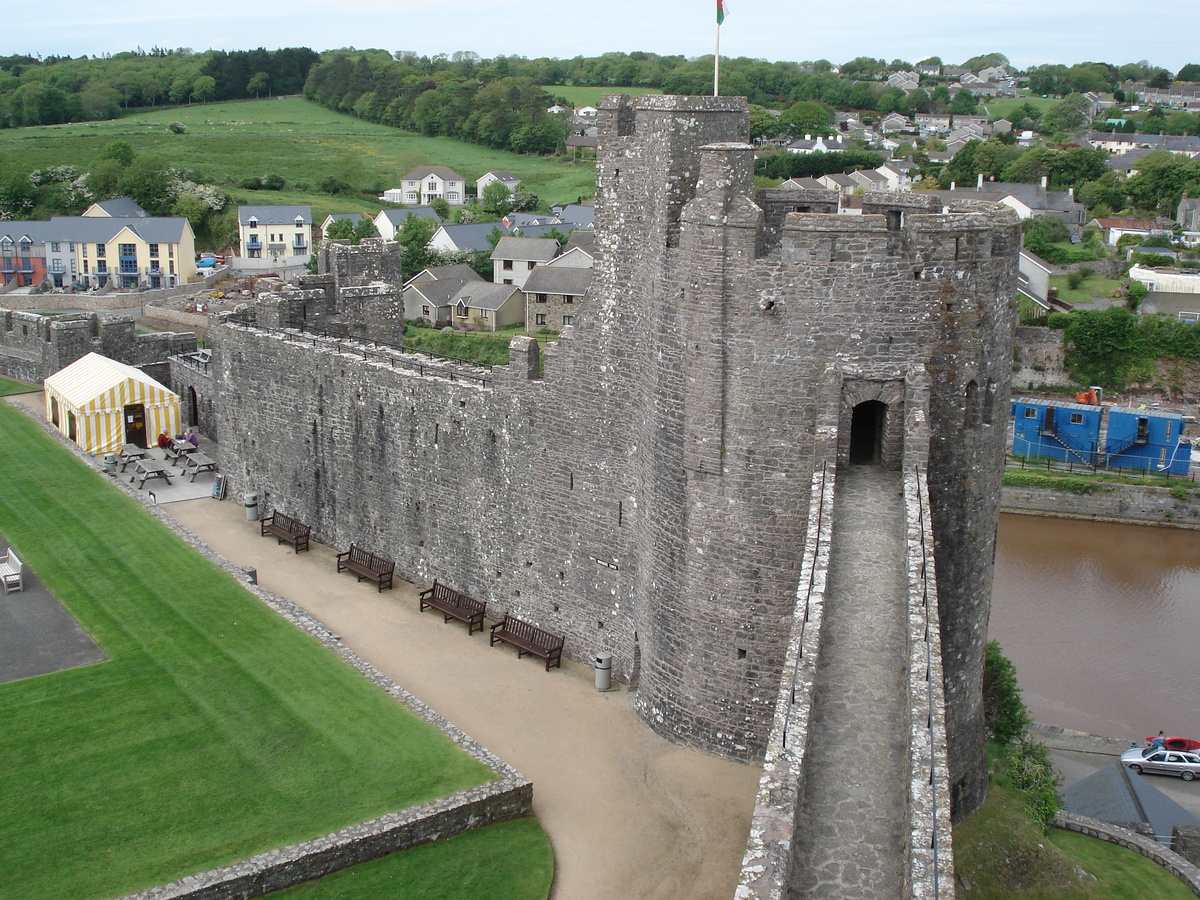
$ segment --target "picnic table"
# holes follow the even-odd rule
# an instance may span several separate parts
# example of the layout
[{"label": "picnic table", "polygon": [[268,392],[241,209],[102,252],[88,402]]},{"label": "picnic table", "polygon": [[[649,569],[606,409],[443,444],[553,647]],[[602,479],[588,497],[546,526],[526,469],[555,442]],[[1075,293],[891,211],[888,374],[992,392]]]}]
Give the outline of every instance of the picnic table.
[{"label": "picnic table", "polygon": [[190,474],[190,481],[194,482],[197,474],[204,471],[216,472],[217,466],[216,462],[198,449],[190,453],[182,454],[179,458],[179,464],[184,474]]},{"label": "picnic table", "polygon": [[175,438],[174,437],[164,449],[166,458],[172,460],[177,460],[198,451],[198,447],[187,440]]},{"label": "picnic table", "polygon": [[147,457],[147,451],[143,448],[131,443],[125,443],[122,447],[117,456],[117,460],[121,467],[121,471],[125,472],[129,463]]},{"label": "picnic table", "polygon": [[152,458],[147,457],[136,461],[134,477],[130,479],[140,478],[139,490],[143,488],[147,480],[153,478],[163,478],[169,486],[171,483],[168,468],[164,463]]}]

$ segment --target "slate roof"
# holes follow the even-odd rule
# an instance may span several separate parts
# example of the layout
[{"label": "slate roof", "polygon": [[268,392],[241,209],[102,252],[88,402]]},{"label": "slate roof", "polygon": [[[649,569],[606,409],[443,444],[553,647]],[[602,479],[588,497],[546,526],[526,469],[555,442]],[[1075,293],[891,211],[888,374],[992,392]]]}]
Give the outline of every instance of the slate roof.
[{"label": "slate roof", "polygon": [[424,269],[408,280],[405,286],[435,281],[447,281],[456,280],[464,283],[468,280],[483,280],[471,266],[464,263],[459,264],[431,267]]},{"label": "slate roof", "polygon": [[132,218],[146,217],[150,215],[131,198],[127,197],[121,197],[97,202],[91,205],[102,210],[110,217],[121,218]]},{"label": "slate roof", "polygon": [[539,266],[530,272],[523,288],[526,294],[537,293],[582,296],[588,291],[594,271],[589,268]]},{"label": "slate roof", "polygon": [[[500,222],[486,222],[484,223],[458,224],[442,224],[440,229],[459,250],[485,251],[490,253],[493,249],[487,238],[493,228],[498,228],[503,232],[505,230]],[[532,225],[514,226],[508,230],[508,234],[519,231],[520,235],[527,237],[538,237],[556,228],[554,225]]]},{"label": "slate roof", "polygon": [[440,224],[442,220],[439,214],[430,206],[415,206],[413,207],[381,210],[381,214],[393,225],[397,227],[402,226],[410,214],[419,218],[429,218]]},{"label": "slate roof", "polygon": [[444,181],[466,181],[463,177],[450,168],[442,166],[424,166],[413,169],[400,180],[405,181],[420,180],[429,175],[435,175]]},{"label": "slate roof", "polygon": [[512,285],[495,284],[481,281],[477,284],[470,284],[462,286],[452,301],[456,304],[461,301],[471,308],[495,310],[501,307],[521,290]]},{"label": "slate roof", "polygon": [[594,232],[586,230],[575,230],[570,233],[567,243],[564,248],[564,253],[574,248],[578,248],[586,252],[591,256],[595,257],[596,253],[596,238]]},{"label": "slate roof", "polygon": [[266,205],[264,206],[238,206],[238,213],[239,224],[248,226],[250,218],[255,218],[260,225],[294,225],[296,217],[302,218],[304,224],[312,225],[311,207],[307,205]]},{"label": "slate roof", "polygon": [[519,182],[521,180],[511,172],[507,170],[492,170],[484,174],[489,174],[500,180],[503,183]]},{"label": "slate roof", "polygon": [[594,224],[594,207],[577,204],[569,204],[562,207],[557,216],[560,222],[582,228],[592,228]]},{"label": "slate roof", "polygon": [[[454,278],[413,284],[406,286],[403,292],[406,295],[412,291],[432,305],[437,306],[445,306],[451,303],[456,294],[467,285],[469,279],[462,279]],[[483,283],[482,279],[475,279]]]},{"label": "slate roof", "polygon": [[555,257],[558,253],[560,248],[556,240],[543,238],[522,236],[518,237],[507,236],[500,239],[491,255],[492,259],[503,259],[545,262]]}]

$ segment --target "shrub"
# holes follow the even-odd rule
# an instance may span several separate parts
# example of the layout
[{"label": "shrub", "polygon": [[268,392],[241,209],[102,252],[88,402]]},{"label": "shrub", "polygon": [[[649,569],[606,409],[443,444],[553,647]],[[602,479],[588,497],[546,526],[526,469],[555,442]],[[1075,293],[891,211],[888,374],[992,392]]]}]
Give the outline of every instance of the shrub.
[{"label": "shrub", "polygon": [[1067,278],[1068,287],[1072,290],[1077,290],[1083,282],[1085,278],[1081,271],[1076,270],[1070,273]]},{"label": "shrub", "polygon": [[182,134],[187,132],[187,127],[182,122],[174,121],[168,125],[168,129],[173,133],[178,134]]},{"label": "shrub", "polygon": [[1015,787],[1025,795],[1024,810],[1034,824],[1042,829],[1043,833],[1048,833],[1060,805],[1058,790],[1061,778],[1056,774],[1047,749],[1043,744],[1027,736],[1022,736],[1007,746],[1003,756],[1004,769]]},{"label": "shrub", "polygon": [[1020,738],[1031,723],[1021,696],[1014,665],[1002,653],[999,643],[993,640],[986,645],[983,675],[983,706],[985,725],[990,736],[1001,746],[1007,746]]}]

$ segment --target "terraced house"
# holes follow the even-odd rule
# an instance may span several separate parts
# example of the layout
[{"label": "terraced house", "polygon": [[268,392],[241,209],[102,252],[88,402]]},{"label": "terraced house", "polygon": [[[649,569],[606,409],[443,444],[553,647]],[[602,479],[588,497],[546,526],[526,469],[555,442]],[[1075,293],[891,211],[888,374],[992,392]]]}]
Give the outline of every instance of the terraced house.
[{"label": "terraced house", "polygon": [[312,209],[306,205],[272,205],[268,206],[239,206],[238,211],[239,233],[239,256],[246,260],[263,260],[262,268],[297,266],[307,263],[312,249]]}]

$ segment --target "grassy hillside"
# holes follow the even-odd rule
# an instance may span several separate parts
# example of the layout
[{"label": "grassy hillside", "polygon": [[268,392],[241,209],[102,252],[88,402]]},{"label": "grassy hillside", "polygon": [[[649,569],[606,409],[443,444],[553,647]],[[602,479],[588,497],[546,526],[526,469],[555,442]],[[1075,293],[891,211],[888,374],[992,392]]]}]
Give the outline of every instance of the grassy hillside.
[{"label": "grassy hillside", "polygon": [[543,89],[553,96],[566,98],[574,107],[590,105],[595,107],[603,96],[610,93],[623,93],[635,97],[647,94],[662,94],[661,90],[654,88],[630,87],[615,87],[564,85],[543,85]]},{"label": "grassy hillside", "polygon": [[[29,168],[63,164],[89,169],[111,141],[128,141],[138,154],[157,156],[179,166],[195,170],[229,191],[239,203],[310,203],[318,219],[331,212],[377,211],[380,205],[321,194],[315,187],[327,175],[358,169],[350,183],[372,191],[395,187],[404,171],[417,164],[447,165],[472,181],[492,169],[510,169],[545,203],[572,202],[595,193],[593,163],[513,154],[445,138],[421,136],[339,114],[297,97],[196,105],[145,112],[110,121],[0,130],[0,153]],[[234,187],[243,179],[270,173],[280,174],[289,182],[285,192],[247,191]],[[187,126],[186,134],[173,134],[166,126],[176,120]]]}]

